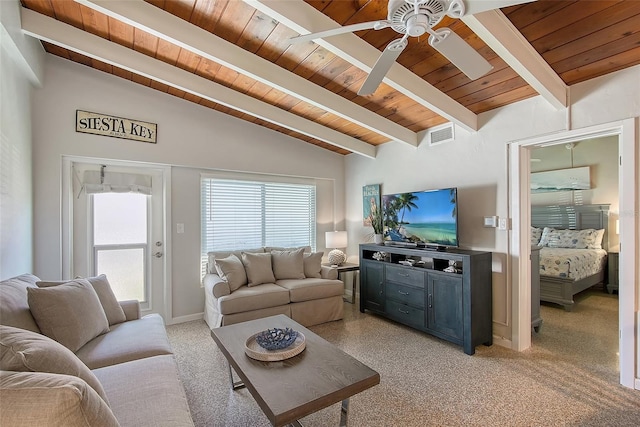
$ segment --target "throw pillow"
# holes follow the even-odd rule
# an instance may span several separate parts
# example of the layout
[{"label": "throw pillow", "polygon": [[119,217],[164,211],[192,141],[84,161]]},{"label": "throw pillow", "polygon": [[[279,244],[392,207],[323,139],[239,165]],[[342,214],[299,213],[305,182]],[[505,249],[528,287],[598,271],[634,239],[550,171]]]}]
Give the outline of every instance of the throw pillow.
[{"label": "throw pillow", "polygon": [[321,278],[322,260],[323,252],[317,252],[313,253],[305,253],[303,258],[304,272],[306,278]]},{"label": "throw pillow", "polygon": [[281,251],[277,250],[271,251],[271,257],[273,270],[273,274],[277,280],[290,279],[305,279],[303,256],[304,258],[304,247],[296,250],[289,250]]},{"label": "throw pillow", "polygon": [[[105,274],[102,274],[95,277],[89,277],[85,279],[92,285],[97,294],[106,316],[110,326],[116,324],[126,321],[126,317],[122,308],[118,302]],[[39,287],[46,287],[55,286],[66,283],[68,281],[40,281],[35,283]]]},{"label": "throw pillow", "polygon": [[32,313],[42,333],[75,352],[92,339],[109,331],[108,321],[95,291],[89,282],[85,279],[76,279],[76,280],[57,286],[46,288],[28,288],[28,302]]},{"label": "throw pillow", "polygon": [[38,372],[14,372],[0,371],[0,399],[2,406],[0,413],[0,425],[7,426],[21,426],[25,425],[36,426],[54,425],[59,426],[86,426],[117,427],[119,424],[110,408],[88,384],[80,378],[67,375]]},{"label": "throw pillow", "polygon": [[538,245],[543,247],[548,246],[550,236],[555,230],[554,228],[546,227],[544,227]]},{"label": "throw pillow", "polygon": [[246,270],[248,281],[248,287],[255,286],[265,283],[275,283],[275,279],[272,268],[271,253],[242,253],[242,262],[244,265]]},{"label": "throw pillow", "polygon": [[219,276],[229,284],[230,291],[232,292],[247,284],[247,277],[243,263],[236,255],[232,254],[228,257],[220,259],[216,258],[215,261],[215,266]]},{"label": "throw pillow", "polygon": [[0,325],[0,369],[9,371],[30,372],[44,372],[69,375],[81,378],[98,393],[103,400],[108,403],[106,394],[100,382],[84,363],[71,351],[59,343],[43,335],[34,332],[8,326]]},{"label": "throw pillow", "polygon": [[535,246],[539,244],[543,229],[536,227],[531,226],[531,231],[531,243],[530,241],[531,246]]}]

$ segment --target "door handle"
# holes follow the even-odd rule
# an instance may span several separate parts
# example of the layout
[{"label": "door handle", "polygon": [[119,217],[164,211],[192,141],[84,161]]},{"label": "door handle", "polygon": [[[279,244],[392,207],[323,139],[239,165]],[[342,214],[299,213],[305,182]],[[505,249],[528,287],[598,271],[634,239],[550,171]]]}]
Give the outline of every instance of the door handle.
[{"label": "door handle", "polygon": [[157,258],[161,258],[163,255],[163,253],[161,252],[157,252],[152,255]]},{"label": "door handle", "polygon": [[398,309],[398,311],[404,314],[409,314],[409,311],[405,311],[401,309]]},{"label": "door handle", "polygon": [[409,293],[407,292],[398,291],[398,293],[405,296],[409,295]]},{"label": "door handle", "polygon": [[431,308],[432,308],[432,298],[433,300],[432,294],[429,294],[428,297],[428,307]]}]

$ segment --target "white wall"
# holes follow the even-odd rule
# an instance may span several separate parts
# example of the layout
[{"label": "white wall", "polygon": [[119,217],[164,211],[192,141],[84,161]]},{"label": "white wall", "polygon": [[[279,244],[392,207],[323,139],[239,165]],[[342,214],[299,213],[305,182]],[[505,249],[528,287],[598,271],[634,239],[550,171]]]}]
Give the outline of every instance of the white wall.
[{"label": "white wall", "polygon": [[32,58],[38,58],[38,51],[28,52],[28,47],[22,46],[26,50],[22,52],[6,32],[15,27],[15,21],[8,22],[12,14],[11,6],[17,6],[3,3],[2,10],[0,73],[0,219],[0,280],[24,273],[33,272],[32,194],[31,135],[31,84],[25,72],[27,61],[21,55],[28,55]]},{"label": "white wall", "polygon": [[[61,254],[61,162],[64,155],[123,160],[172,165],[171,211],[172,221],[171,252],[173,319],[203,312],[204,298],[199,276],[200,244],[200,199],[199,178],[201,172],[213,169],[317,178],[322,189],[318,195],[318,203],[323,209],[319,219],[318,248],[323,250],[325,230],[333,228],[333,222],[343,224],[344,200],[344,157],[218,112],[51,55],[47,55],[44,87],[34,92],[33,132],[34,136],[35,236],[35,274],[52,279],[62,277]],[[151,144],[74,132],[76,108],[146,121],[158,124],[158,143]],[[185,234],[176,234],[176,223],[185,223]]]},{"label": "white wall", "polygon": [[535,136],[563,132],[569,122],[576,128],[640,116],[640,65],[600,79],[594,79],[571,88],[573,104],[569,117],[566,111],[555,111],[539,97],[528,99],[509,106],[484,113],[479,116],[482,128],[473,134],[456,127],[455,141],[430,147],[423,143],[417,149],[398,143],[389,143],[379,148],[377,159],[367,159],[354,155],[346,156],[346,217],[350,234],[348,254],[353,257],[358,255],[358,243],[365,242],[370,229],[362,226],[361,190],[363,185],[381,183],[383,194],[454,186],[458,187],[460,234],[460,246],[470,249],[493,251],[493,302],[494,336],[505,339],[506,345],[512,338],[512,312],[511,291],[519,284],[510,282],[509,263],[519,261],[509,259],[509,232],[483,227],[483,216],[495,215],[506,218],[509,213],[508,201],[507,143]]}]

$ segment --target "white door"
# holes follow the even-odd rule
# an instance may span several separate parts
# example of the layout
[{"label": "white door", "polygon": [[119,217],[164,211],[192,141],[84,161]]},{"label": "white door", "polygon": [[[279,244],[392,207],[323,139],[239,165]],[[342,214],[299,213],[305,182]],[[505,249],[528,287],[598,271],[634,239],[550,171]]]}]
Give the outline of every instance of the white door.
[{"label": "white door", "polygon": [[[73,230],[73,258],[72,267],[74,276],[87,276],[106,275],[118,300],[134,299],[140,301],[142,313],[160,313],[166,320],[168,311],[166,303],[165,292],[164,196],[164,178],[162,169],[74,162],[72,166],[74,175]],[[100,186],[94,183],[96,179],[100,180]],[[138,185],[138,178],[145,185]]]}]

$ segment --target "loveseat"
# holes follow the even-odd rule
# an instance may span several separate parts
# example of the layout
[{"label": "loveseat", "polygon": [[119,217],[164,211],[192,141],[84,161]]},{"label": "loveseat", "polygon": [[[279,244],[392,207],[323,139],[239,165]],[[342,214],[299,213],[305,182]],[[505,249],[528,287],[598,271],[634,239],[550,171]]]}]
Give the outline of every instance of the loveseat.
[{"label": "loveseat", "polygon": [[37,276],[26,274],[0,282],[0,426],[194,426],[162,317],[156,314],[141,317],[138,301],[117,302],[105,276],[63,282],[41,282]]},{"label": "loveseat", "polygon": [[205,322],[212,328],[279,314],[285,314],[306,327],[343,318],[343,301],[344,283],[338,279],[337,270],[322,265],[322,252],[312,253],[310,247],[290,248],[263,247],[258,249],[208,252],[207,272],[203,278],[203,283],[205,290]]}]

